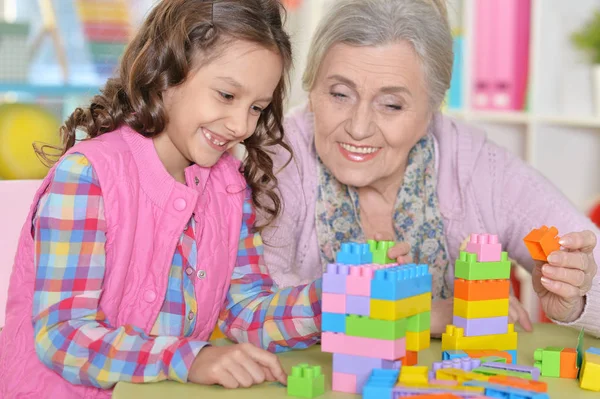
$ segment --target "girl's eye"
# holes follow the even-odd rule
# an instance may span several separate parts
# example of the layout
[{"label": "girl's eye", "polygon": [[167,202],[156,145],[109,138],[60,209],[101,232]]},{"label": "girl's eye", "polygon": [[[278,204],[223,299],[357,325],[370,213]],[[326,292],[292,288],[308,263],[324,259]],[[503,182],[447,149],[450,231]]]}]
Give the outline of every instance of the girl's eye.
[{"label": "girl's eye", "polygon": [[234,96],[230,94],[225,92],[219,91],[220,96],[224,99],[228,101],[230,101],[234,99]]},{"label": "girl's eye", "polygon": [[252,106],[251,109],[252,113],[256,114],[257,115],[261,114],[264,110],[264,109],[258,106]]}]

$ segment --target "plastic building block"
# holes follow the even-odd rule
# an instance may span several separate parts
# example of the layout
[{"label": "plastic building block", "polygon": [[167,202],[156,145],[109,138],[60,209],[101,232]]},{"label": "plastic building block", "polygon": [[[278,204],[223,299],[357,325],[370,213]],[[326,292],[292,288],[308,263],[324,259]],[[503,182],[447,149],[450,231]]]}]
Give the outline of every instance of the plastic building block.
[{"label": "plastic building block", "polygon": [[307,364],[300,364],[293,367],[292,371],[287,380],[287,394],[291,396],[306,398],[314,398],[324,393],[324,375],[322,374],[320,366],[310,366]]},{"label": "plastic building block", "polygon": [[395,241],[382,241],[368,240],[368,244],[370,249],[372,253],[372,262],[378,264],[386,264],[395,263],[395,260],[389,258],[387,255],[389,248],[395,245]]},{"label": "plastic building block", "polygon": [[451,325],[446,326],[446,332],[442,334],[442,350],[465,350],[478,349],[501,350],[509,350],[517,348],[517,334],[514,330],[514,324],[508,324],[508,332],[505,334],[497,334],[493,335],[468,337],[464,336],[464,329]]},{"label": "plastic building block", "polygon": [[336,294],[324,292],[322,295],[322,312],[346,314],[346,294]]},{"label": "plastic building block", "polygon": [[600,354],[595,353],[588,350],[583,355],[583,361],[581,369],[580,377],[580,388],[593,391],[600,391]]},{"label": "plastic building block", "polygon": [[411,383],[428,384],[428,368],[425,366],[403,366],[400,371],[399,382],[403,384],[413,384]]},{"label": "plastic building block", "polygon": [[340,264],[328,264],[326,272],[323,274],[322,287],[322,292],[327,293],[346,294],[346,282],[347,276],[349,272],[349,266]]},{"label": "plastic building block", "polygon": [[469,318],[469,319],[461,317],[455,315],[453,318],[453,323],[456,327],[460,327],[464,329],[465,336],[479,336],[497,334],[503,334],[507,332],[508,326],[508,316],[481,318]]},{"label": "plastic building block", "polygon": [[376,299],[370,299],[370,317],[375,319],[392,320],[409,317],[421,313],[431,311],[431,293],[430,292],[403,299],[392,301]]},{"label": "plastic building block", "polygon": [[500,375],[517,377],[525,379],[532,379],[530,374],[498,368],[487,367],[482,365],[481,367],[474,369],[473,372],[483,374],[489,376],[495,376]]},{"label": "plastic building block", "polygon": [[547,260],[547,256],[553,252],[560,249],[558,230],[553,226],[549,228],[547,226],[543,226],[537,229],[533,229],[523,240],[532,258],[538,260],[546,262]]},{"label": "plastic building block", "polygon": [[459,258],[455,261],[455,278],[470,280],[485,280],[510,279],[510,273],[511,263],[509,260],[506,252],[501,252],[501,261],[495,262],[477,262],[477,255],[462,251],[461,250]]},{"label": "plastic building block", "polygon": [[490,377],[485,375],[471,372],[460,369],[452,369],[454,368],[446,369],[442,368],[435,371],[436,378],[439,380],[446,380],[455,381],[462,385],[466,381],[476,380],[481,381],[488,381]]},{"label": "plastic building block", "polygon": [[547,347],[543,349],[539,348],[534,351],[534,366],[540,370],[543,377],[560,377],[560,361],[561,353],[563,349],[562,347]]},{"label": "plastic building block", "polygon": [[511,371],[522,373],[530,375],[530,378],[526,377],[521,377],[527,379],[532,379],[536,381],[540,378],[540,370],[535,367],[528,366],[524,365],[516,365],[503,363],[493,362],[488,363],[483,363],[482,366],[484,367],[501,369]]},{"label": "plastic building block", "polygon": [[408,264],[384,269],[376,270],[371,285],[371,298],[375,299],[394,300],[402,299],[422,294],[427,292],[431,292],[432,286],[432,278],[427,265],[421,264]]},{"label": "plastic building block", "polygon": [[490,383],[509,386],[514,388],[523,389],[528,391],[541,392],[547,392],[547,383],[540,381],[529,380],[517,377],[507,376],[494,376],[489,378]]},{"label": "plastic building block", "polygon": [[337,263],[353,265],[359,265],[372,263],[372,255],[368,244],[348,243],[342,243],[340,251],[337,253],[336,260]]},{"label": "plastic building block", "polygon": [[430,330],[427,330],[419,332],[414,332],[406,331],[406,349],[411,351],[415,351],[417,352],[429,348],[430,344]]},{"label": "plastic building block", "polygon": [[348,393],[358,393],[357,386],[357,379],[356,375],[336,372],[332,372],[332,390],[334,391]]},{"label": "plastic building block", "polygon": [[399,370],[388,370],[374,369],[368,379],[363,389],[363,399],[383,399],[392,398],[392,391],[399,377]]},{"label": "plastic building block", "polygon": [[473,280],[455,279],[454,284],[454,298],[471,301],[487,300],[508,298],[510,294],[510,280]]},{"label": "plastic building block", "polygon": [[498,385],[482,381],[471,380],[464,383],[465,386],[477,386],[485,388],[485,395],[496,398],[517,399],[549,399],[549,395],[544,392],[540,392],[530,391],[499,384]]},{"label": "plastic building block", "polygon": [[506,358],[505,357],[495,356],[483,356],[485,357],[481,357],[480,359],[482,363],[490,363],[494,362],[501,363],[508,363]]},{"label": "plastic building block", "polygon": [[451,360],[456,358],[469,357],[465,351],[459,350],[449,350],[447,351],[443,351],[442,354],[442,360]]},{"label": "plastic building block", "polygon": [[369,375],[373,369],[399,369],[401,366],[401,362],[361,356],[348,355],[337,353],[333,353],[333,371],[348,374],[352,374],[356,375],[363,374]]},{"label": "plastic building block", "polygon": [[399,319],[394,321],[373,319],[366,317],[351,314],[346,316],[346,333],[348,336],[352,336],[388,340],[393,340],[405,337],[406,335],[406,329],[407,319]]},{"label": "plastic building block", "polygon": [[431,313],[429,310],[428,312],[424,312],[416,315],[410,316],[407,319],[407,323],[406,330],[412,332],[421,332],[426,330],[430,330],[431,320]]},{"label": "plastic building block", "polygon": [[321,337],[321,348],[322,352],[337,353],[385,359],[386,360],[394,360],[402,358],[406,355],[406,338],[402,338],[394,340],[381,340],[369,338],[348,336],[340,333],[326,332],[322,332]]},{"label": "plastic building block", "polygon": [[322,315],[322,331],[327,331],[340,333],[344,333],[346,330],[346,314],[329,313],[323,312]]},{"label": "plastic building block", "polygon": [[505,351],[495,350],[465,350],[466,355],[472,358],[479,358],[483,361],[484,357],[494,356],[501,357],[506,359],[506,363],[511,363],[516,364],[516,350],[509,350]]},{"label": "plastic building block", "polygon": [[352,314],[364,316],[368,316],[370,309],[370,297],[351,295],[346,295],[346,314]]},{"label": "plastic building block", "polygon": [[575,348],[566,348],[561,351],[560,358],[560,378],[567,378],[576,379],[578,374],[577,361],[577,354]]},{"label": "plastic building block", "polygon": [[501,251],[502,253],[501,245],[498,241],[498,235],[482,234],[471,234],[470,239],[466,247],[467,252],[476,254],[478,262],[495,262],[501,260]]},{"label": "plastic building block", "polygon": [[592,347],[588,348],[587,352],[594,354],[600,355],[600,348],[599,348]]},{"label": "plastic building block", "polygon": [[418,362],[418,352],[416,351],[412,351],[406,350],[406,355],[402,358],[399,359],[402,365],[408,366],[412,366],[417,364]]},{"label": "plastic building block", "polygon": [[481,363],[480,359],[473,359],[469,357],[464,357],[460,358],[456,358],[451,360],[446,360],[439,362],[434,362],[432,366],[433,370],[436,371],[440,369],[447,369],[451,368],[456,369],[461,369],[466,371],[470,371],[475,368],[480,367]]},{"label": "plastic building block", "polygon": [[384,265],[374,264],[370,264],[366,265],[356,265],[349,268],[349,273],[346,280],[346,293],[350,295],[354,295],[370,297],[371,295],[371,281],[373,278],[376,270],[384,269],[396,266],[395,264]]},{"label": "plastic building block", "polygon": [[500,317],[505,316],[507,317],[509,312],[509,298],[501,299],[478,301],[467,301],[455,298],[453,308],[454,312],[454,316],[456,316],[467,319]]},{"label": "plastic building block", "polygon": [[511,350],[507,350],[504,352],[510,355],[512,360],[510,360],[507,362],[514,364],[516,364],[517,360],[517,350],[515,349]]},{"label": "plastic building block", "polygon": [[420,394],[432,394],[439,393],[446,394],[451,393],[462,398],[472,398],[473,396],[480,395],[485,391],[483,387],[464,386],[462,385],[453,386],[449,385],[442,385],[432,386],[431,384],[422,386],[408,386],[398,384],[393,390],[392,399],[408,396],[414,396]]}]

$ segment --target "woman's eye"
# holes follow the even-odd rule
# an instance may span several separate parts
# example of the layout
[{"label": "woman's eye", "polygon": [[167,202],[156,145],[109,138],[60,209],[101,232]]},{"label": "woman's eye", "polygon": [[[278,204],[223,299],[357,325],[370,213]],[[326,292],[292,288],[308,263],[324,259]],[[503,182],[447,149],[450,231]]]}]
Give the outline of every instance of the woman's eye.
[{"label": "woman's eye", "polygon": [[230,101],[234,99],[234,96],[228,93],[219,91],[220,96],[224,99],[228,101]]},{"label": "woman's eye", "polygon": [[333,92],[331,92],[330,95],[335,98],[346,98],[347,96],[341,93]]},{"label": "woman's eye", "polygon": [[394,111],[397,111],[402,109],[402,106],[390,104],[386,105],[387,108]]}]

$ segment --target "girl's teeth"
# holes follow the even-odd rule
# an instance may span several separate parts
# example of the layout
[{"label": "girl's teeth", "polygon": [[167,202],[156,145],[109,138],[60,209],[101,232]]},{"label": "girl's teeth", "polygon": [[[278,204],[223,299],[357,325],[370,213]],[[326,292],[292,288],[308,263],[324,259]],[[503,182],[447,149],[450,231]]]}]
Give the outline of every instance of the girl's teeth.
[{"label": "girl's teeth", "polygon": [[215,140],[210,133],[206,132],[205,131],[205,136],[213,143],[216,145],[222,146],[225,145],[225,142],[220,142]]},{"label": "girl's teeth", "polygon": [[341,146],[348,151],[351,152],[355,153],[368,154],[376,152],[379,148],[369,147],[356,147],[348,144],[342,143],[341,142]]}]

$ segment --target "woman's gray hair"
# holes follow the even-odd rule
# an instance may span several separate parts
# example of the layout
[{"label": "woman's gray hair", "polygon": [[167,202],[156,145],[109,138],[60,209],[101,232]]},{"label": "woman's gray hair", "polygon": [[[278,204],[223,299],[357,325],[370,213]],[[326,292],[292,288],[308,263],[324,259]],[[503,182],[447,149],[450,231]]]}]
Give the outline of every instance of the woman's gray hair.
[{"label": "woman's gray hair", "polygon": [[453,60],[453,44],[445,0],[336,0],[322,19],[315,33],[308,53],[307,66],[303,75],[303,87],[307,92],[312,89],[322,62],[327,52],[334,44],[341,43],[356,46],[377,46],[402,41],[410,42],[421,62],[432,110],[437,110],[443,101],[451,80]]}]

